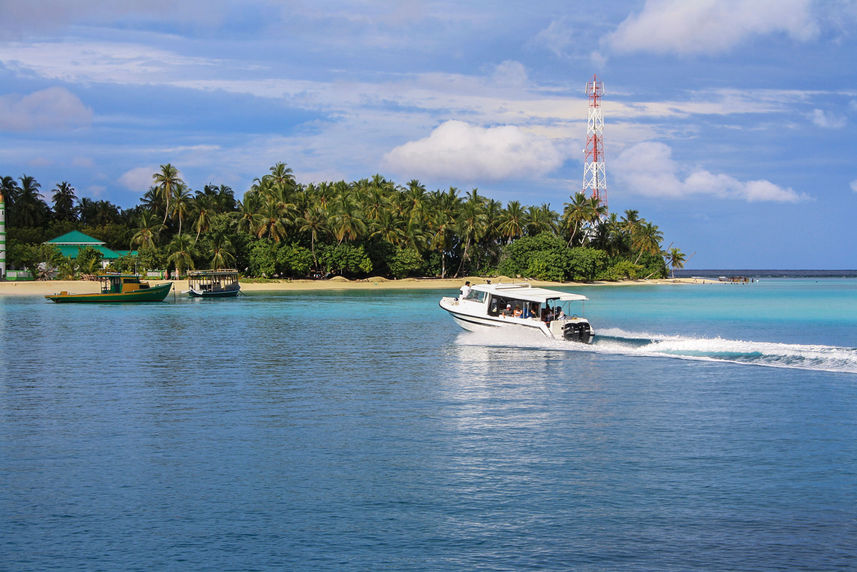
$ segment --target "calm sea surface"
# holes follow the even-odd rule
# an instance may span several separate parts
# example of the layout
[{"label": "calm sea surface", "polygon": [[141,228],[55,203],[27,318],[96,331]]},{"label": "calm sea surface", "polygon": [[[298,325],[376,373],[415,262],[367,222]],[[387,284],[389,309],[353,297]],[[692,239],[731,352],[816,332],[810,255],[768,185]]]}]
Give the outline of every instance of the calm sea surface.
[{"label": "calm sea surface", "polygon": [[464,333],[436,304],[442,291],[254,294],[231,300],[190,300],[172,296],[164,303],[133,305],[56,305],[40,298],[0,298],[0,570],[294,569],[473,569],[820,570],[857,568],[857,279],[765,279],[752,285],[588,287],[586,313],[599,335],[592,347]]}]

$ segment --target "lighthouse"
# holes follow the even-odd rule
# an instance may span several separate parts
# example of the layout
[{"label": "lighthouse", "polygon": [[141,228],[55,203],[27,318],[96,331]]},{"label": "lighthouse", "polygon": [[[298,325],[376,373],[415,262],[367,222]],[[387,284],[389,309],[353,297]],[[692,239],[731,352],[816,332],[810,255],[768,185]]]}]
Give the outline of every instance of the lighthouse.
[{"label": "lighthouse", "polygon": [[5,220],[5,205],[2,191],[0,191],[0,280],[5,280],[6,276],[6,243]]}]

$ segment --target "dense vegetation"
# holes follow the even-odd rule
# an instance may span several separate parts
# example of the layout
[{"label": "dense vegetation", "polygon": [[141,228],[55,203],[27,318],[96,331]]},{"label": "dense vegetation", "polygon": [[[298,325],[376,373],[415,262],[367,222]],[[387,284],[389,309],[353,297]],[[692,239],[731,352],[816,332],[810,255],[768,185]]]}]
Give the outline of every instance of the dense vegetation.
[{"label": "dense vegetation", "polygon": [[559,214],[548,205],[526,206],[515,200],[505,205],[479,194],[476,188],[463,195],[456,189],[429,191],[415,179],[402,188],[380,176],[348,183],[297,184],[289,167],[280,162],[253,184],[239,201],[230,187],[209,185],[195,192],[186,185],[173,165],[163,164],[137,206],[125,210],[107,201],[78,198],[72,185],[62,181],[50,192],[52,207],[45,202],[39,183],[30,176],[1,178],[6,205],[9,268],[34,268],[44,261],[64,279],[94,272],[100,265],[100,253],[90,248],[69,260],[44,242],[75,229],[99,239],[115,250],[136,250],[139,255],[120,258],[112,269],[122,272],[174,268],[180,273],[193,268],[237,267],[246,275],[261,277],[315,277],[337,275],[355,278],[377,275],[399,278],[410,276],[505,275],[557,281],[665,277],[668,264],[680,268],[685,256],[675,248],[662,252],[662,235],[657,226],[629,210],[621,218],[607,213],[598,201],[577,192]]}]

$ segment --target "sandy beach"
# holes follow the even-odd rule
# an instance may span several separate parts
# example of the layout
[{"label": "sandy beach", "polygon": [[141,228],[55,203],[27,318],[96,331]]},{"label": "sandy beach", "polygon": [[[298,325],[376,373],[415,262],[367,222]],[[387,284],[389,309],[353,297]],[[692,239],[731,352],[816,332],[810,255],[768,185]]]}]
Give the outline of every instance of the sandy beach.
[{"label": "sandy beach", "polygon": [[[349,280],[340,276],[327,280],[281,280],[261,281],[241,280],[241,289],[246,292],[279,291],[397,289],[431,289],[446,290],[455,293],[467,279],[473,284],[485,283],[489,280],[495,283],[527,282],[534,286],[544,286],[562,288],[583,288],[595,285],[629,286],[638,285],[718,283],[716,280],[697,278],[685,278],[642,280],[632,280],[617,282],[573,283],[562,283],[532,280],[513,280],[507,277],[484,278],[480,277],[468,277],[452,279],[412,278],[393,280],[377,277],[359,280]],[[0,296],[41,296],[64,292],[79,294],[99,291],[99,282],[79,280],[74,281],[62,280],[50,281],[22,281],[0,282]],[[189,289],[187,280],[173,281],[175,293],[184,293]],[[167,281],[149,280],[152,285],[161,284]]]}]

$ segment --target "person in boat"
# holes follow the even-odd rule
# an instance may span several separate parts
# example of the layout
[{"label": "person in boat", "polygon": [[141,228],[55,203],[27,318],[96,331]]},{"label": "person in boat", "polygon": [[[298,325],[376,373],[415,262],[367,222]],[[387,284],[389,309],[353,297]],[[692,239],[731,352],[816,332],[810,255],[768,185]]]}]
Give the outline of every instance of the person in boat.
[{"label": "person in boat", "polygon": [[505,318],[506,317],[511,317],[513,314],[512,308],[511,304],[507,304],[505,309],[501,312],[501,316]]},{"label": "person in boat", "polygon": [[554,319],[554,315],[553,311],[551,307],[546,305],[546,306],[543,311],[542,316],[542,320],[547,323],[549,323]]},{"label": "person in boat", "polygon": [[516,306],[514,310],[513,316],[517,318],[523,317],[522,316],[522,311],[520,306]]},{"label": "person in boat", "polygon": [[559,307],[554,318],[556,320],[565,320],[568,318],[561,307]]},{"label": "person in boat", "polygon": [[467,299],[470,294],[471,290],[470,281],[466,281],[464,285],[460,288],[460,299]]}]

